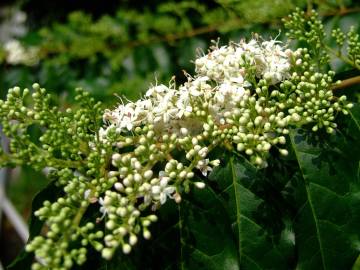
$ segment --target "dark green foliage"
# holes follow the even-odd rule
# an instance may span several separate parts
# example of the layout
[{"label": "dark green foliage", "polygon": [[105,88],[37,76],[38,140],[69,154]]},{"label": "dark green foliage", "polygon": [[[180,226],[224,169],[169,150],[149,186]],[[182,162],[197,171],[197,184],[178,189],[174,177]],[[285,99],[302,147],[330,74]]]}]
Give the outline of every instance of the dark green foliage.
[{"label": "dark green foliage", "polygon": [[[34,214],[35,211],[40,208],[45,200],[53,201],[60,195],[62,190],[56,186],[56,181],[51,181],[46,187],[36,194],[33,200],[31,208],[31,216],[29,220],[29,238],[28,243],[36,236],[40,234],[42,229],[44,225],[44,221],[40,221]],[[26,252],[24,248],[13,263],[12,263],[6,268],[9,270],[20,270],[29,269],[34,259],[34,254]]]},{"label": "dark green foliage", "polygon": [[[253,31],[270,30],[276,37],[280,18],[286,15],[298,6],[305,7],[305,1],[277,0],[275,4],[263,0],[249,1],[191,1],[158,1],[154,3],[146,1],[138,2],[136,6],[126,1],[116,6],[113,0],[108,7],[94,8],[94,4],[84,4],[82,11],[78,11],[79,3],[66,3],[65,7],[59,7],[56,3],[40,4],[35,1],[32,8],[31,2],[23,5],[30,15],[31,25],[38,26],[21,40],[25,46],[35,46],[39,48],[39,64],[30,67],[25,65],[8,66],[5,62],[5,57],[0,57],[3,61],[3,66],[0,70],[0,77],[3,81],[2,88],[6,89],[14,85],[27,86],[36,81],[50,89],[57,89],[61,94],[65,89],[73,97],[72,89],[82,86],[98,98],[113,104],[109,99],[114,93],[134,100],[139,98],[155,78],[161,81],[168,81],[174,74],[184,80],[182,70],[192,71],[193,67],[190,61],[195,58],[195,49],[205,49],[209,44],[209,40],[221,37],[226,41],[230,37],[235,40],[251,35]],[[258,12],[248,12],[249,8]],[[39,14],[41,9],[44,14]]]},{"label": "dark green foliage", "polygon": [[355,107],[351,114],[352,118],[347,128],[338,132],[337,136],[324,140],[315,140],[304,131],[291,133],[292,144],[300,167],[301,175],[298,180],[295,196],[298,212],[296,216],[294,227],[298,231],[297,238],[299,254],[299,265],[305,269],[320,268],[325,269],[350,269],[358,255],[356,248],[359,230],[357,225],[360,221],[359,209],[360,201],[357,195],[359,191],[359,161],[360,157],[359,146],[359,108]]}]

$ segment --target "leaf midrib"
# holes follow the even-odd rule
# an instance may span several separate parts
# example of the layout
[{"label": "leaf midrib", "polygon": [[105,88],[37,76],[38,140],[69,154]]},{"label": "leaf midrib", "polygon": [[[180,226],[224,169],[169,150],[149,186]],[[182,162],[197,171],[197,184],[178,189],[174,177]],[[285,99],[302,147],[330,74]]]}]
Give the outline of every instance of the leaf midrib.
[{"label": "leaf midrib", "polygon": [[239,265],[241,265],[242,250],[240,249],[242,248],[241,241],[241,217],[240,202],[238,196],[237,184],[235,175],[235,170],[233,162],[233,158],[230,159],[230,164],[232,172],[232,180],[234,188],[236,207],[236,216],[238,232],[238,251],[239,261]]},{"label": "leaf midrib", "polygon": [[355,124],[360,132],[360,125],[351,111],[349,111],[350,116],[355,123]]},{"label": "leaf midrib", "polygon": [[291,143],[297,160],[304,184],[306,192],[308,202],[311,210],[312,216],[313,216],[316,230],[316,238],[318,241],[321,257],[323,268],[323,269],[327,269],[326,266],[325,258],[323,249],[322,245],[321,234],[319,229],[319,225],[317,220],[317,216],[315,212],[315,211],[308,186],[305,180],[305,176],[303,170],[303,169],[300,163],[299,154],[295,146],[295,143],[293,139],[293,136],[290,136]]},{"label": "leaf midrib", "polygon": [[181,213],[181,208],[180,204],[178,204],[178,208],[179,224],[179,228],[180,252],[180,269],[183,270],[184,270],[183,250],[184,244],[183,234],[182,230],[183,230],[182,220]]}]

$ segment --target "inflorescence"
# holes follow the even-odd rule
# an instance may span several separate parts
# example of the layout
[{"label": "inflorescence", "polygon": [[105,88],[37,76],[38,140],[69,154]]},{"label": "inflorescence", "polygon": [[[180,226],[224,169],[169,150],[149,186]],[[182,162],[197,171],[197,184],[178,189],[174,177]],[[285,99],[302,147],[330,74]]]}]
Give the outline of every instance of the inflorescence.
[{"label": "inflorescence", "polygon": [[[74,263],[80,264],[85,263],[88,244],[99,251],[105,259],[110,259],[118,248],[128,254],[141,236],[146,239],[151,238],[150,225],[157,220],[156,211],[149,214],[149,210],[154,211],[170,199],[181,202],[181,193],[189,191],[191,187],[204,188],[206,184],[195,174],[199,172],[206,176],[219,164],[220,160],[208,158],[210,151],[216,147],[223,147],[244,154],[252,164],[260,168],[266,167],[270,149],[275,149],[282,155],[287,155],[286,138],[290,128],[308,126],[314,131],[323,129],[332,134],[337,127],[334,121],[337,113],[347,114],[351,104],[347,104],[345,95],[337,99],[332,92],[334,72],[320,73],[312,61],[308,49],[290,50],[275,40],[261,41],[253,39],[248,42],[233,43],[220,47],[216,43],[206,55],[195,60],[196,72],[194,76],[186,74],[187,82],[178,86],[173,78],[168,85],[156,84],[149,89],[143,98],[135,102],[123,103],[113,110],[105,110],[103,117],[105,125],[95,131],[95,136],[87,136],[96,126],[98,116],[93,117],[90,112],[93,101],[87,103],[89,108],[79,114],[70,111],[64,112],[69,116],[59,116],[61,121],[45,119],[51,113],[32,113],[24,106],[13,107],[21,99],[19,89],[13,89],[9,92],[8,101],[0,103],[3,112],[1,116],[5,118],[10,110],[15,118],[43,119],[43,124],[53,121],[47,128],[52,131],[41,137],[42,147],[34,150],[54,153],[61,147],[59,160],[64,159],[60,166],[53,158],[50,166],[54,168],[51,174],[63,188],[64,195],[51,204],[48,200],[35,214],[48,225],[46,236],[37,236],[26,246],[28,251],[34,252],[38,261],[33,264],[33,269],[70,269]],[[87,208],[93,204],[99,204],[98,220],[82,222],[82,218]],[[66,138],[73,133],[73,141],[61,146],[56,129],[62,130],[61,137]],[[35,99],[46,91],[35,85]],[[69,117],[75,114],[79,123],[71,121]],[[8,135],[21,136],[13,129]],[[75,137],[77,129],[82,134],[80,139]],[[79,100],[88,98],[81,93]],[[102,222],[106,228],[101,227]]]}]

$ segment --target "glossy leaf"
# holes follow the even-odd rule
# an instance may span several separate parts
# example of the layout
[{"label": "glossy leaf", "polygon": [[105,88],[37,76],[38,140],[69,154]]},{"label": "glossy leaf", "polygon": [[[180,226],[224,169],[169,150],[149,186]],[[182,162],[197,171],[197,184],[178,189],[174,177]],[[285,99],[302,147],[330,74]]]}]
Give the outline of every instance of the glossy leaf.
[{"label": "glossy leaf", "polygon": [[[301,130],[293,131],[290,136],[293,149],[297,158],[301,173],[296,189],[295,198],[298,210],[294,223],[296,239],[296,244],[298,251],[298,269],[350,269],[359,254],[360,225],[360,197],[359,174],[360,146],[358,139],[360,132],[356,117],[352,114],[352,119],[348,119],[347,127],[340,132],[327,138],[316,137]],[[359,115],[356,108],[352,113]]]},{"label": "glossy leaf", "polygon": [[[263,172],[259,172],[243,158],[238,158],[232,155],[226,163],[226,166],[218,168],[211,176],[211,180],[218,185],[219,190],[217,191],[224,205],[226,211],[230,219],[233,233],[233,238],[235,242],[241,269],[288,269],[290,260],[293,255],[294,242],[293,235],[287,226],[285,226],[285,216],[282,216],[281,211],[272,211],[276,206],[275,201],[270,201],[266,195],[271,189],[268,180],[264,177]],[[271,219],[266,218],[267,215],[272,216]],[[270,188],[265,192],[264,187]]]}]

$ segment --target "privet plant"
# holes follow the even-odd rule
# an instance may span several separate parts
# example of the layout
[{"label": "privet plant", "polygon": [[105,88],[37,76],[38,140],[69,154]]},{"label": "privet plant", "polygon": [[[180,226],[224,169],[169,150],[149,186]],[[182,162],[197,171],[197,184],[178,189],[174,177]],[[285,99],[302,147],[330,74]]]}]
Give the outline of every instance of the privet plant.
[{"label": "privet plant", "polygon": [[[284,269],[298,265],[308,269],[315,267],[330,269],[354,264],[358,251],[350,241],[339,236],[339,242],[353,247],[334,264],[326,252],[322,220],[318,216],[314,205],[316,201],[330,199],[328,194],[312,199],[311,170],[305,163],[318,154],[315,148],[320,136],[325,144],[331,145],[332,139],[342,133],[336,120],[343,115],[356,121],[351,112],[353,105],[347,102],[345,96],[334,96],[333,90],[342,84],[334,79],[335,73],[325,67],[329,60],[322,25],[313,12],[309,17],[297,10],[286,22],[290,37],[306,43],[304,47],[293,50],[278,40],[265,41],[258,37],[248,41],[232,42],[225,46],[214,43],[210,50],[195,60],[195,75],[185,74],[188,81],[178,86],[174,78],[166,85],[157,83],[148,89],[144,97],[134,102],[128,102],[120,99],[117,108],[105,109],[84,91],[78,88],[76,98],[80,108],[61,110],[53,105],[49,94],[36,83],[31,90],[15,87],[9,90],[6,100],[0,102],[0,114],[3,131],[10,140],[10,150],[1,152],[1,166],[28,164],[39,170],[46,168],[57,192],[34,211],[34,218],[44,222],[43,233],[31,238],[25,251],[35,254],[31,269],[71,269],[86,264],[86,260],[99,253],[105,261],[123,257],[118,250],[131,258],[144,239],[159,238],[151,231],[169,203],[179,211],[177,227],[180,232],[180,258],[172,260],[176,267],[206,269]],[[280,184],[282,191],[273,191],[281,197],[292,196],[293,208],[298,207],[301,191],[308,195],[295,214],[285,213],[277,229],[263,228],[262,218],[256,217],[258,207],[266,213],[279,199],[258,198],[268,185],[264,179],[257,181],[258,175],[271,170],[275,174],[283,172],[288,182]],[[208,228],[198,231],[201,221],[184,217],[182,212],[193,208],[191,196],[201,194],[205,205],[214,200],[230,213],[222,221],[220,211],[197,204],[199,218],[209,211],[210,226],[218,229],[219,236],[224,233],[224,226],[234,234],[235,241],[224,245],[223,250],[214,254],[201,245],[220,240],[214,235],[201,236]],[[355,67],[359,66],[359,39],[351,29],[348,36],[348,56],[339,55]],[[311,245],[313,235],[305,236],[314,228],[320,255],[307,254],[302,245],[304,241]],[[313,223],[301,226],[303,213],[309,209]],[[338,45],[343,46],[347,35],[334,29]],[[38,138],[31,138],[28,132],[37,127],[42,135]],[[317,164],[319,172],[318,178],[326,177],[321,160]],[[128,269],[124,259],[110,269]],[[253,184],[244,184],[250,171]],[[192,228],[195,240],[186,243]],[[314,137],[301,143],[305,133]],[[358,230],[352,230],[350,236],[359,237]],[[348,203],[354,207],[359,205],[359,200]],[[346,231],[345,222],[336,228]],[[297,161],[298,168],[294,169],[293,155]],[[279,218],[270,217],[276,225]],[[300,179],[306,184],[293,184]],[[264,236],[254,232],[261,229]],[[100,265],[108,270],[106,262]],[[227,199],[222,197],[232,191]],[[334,226],[331,218],[328,226]]]}]

